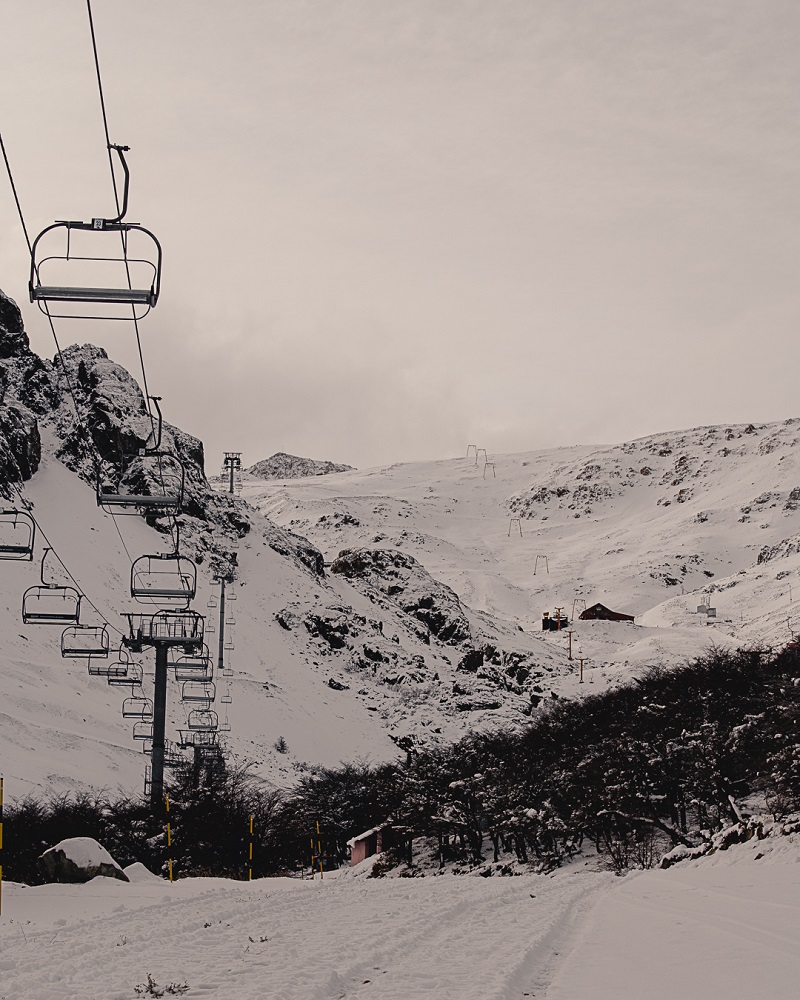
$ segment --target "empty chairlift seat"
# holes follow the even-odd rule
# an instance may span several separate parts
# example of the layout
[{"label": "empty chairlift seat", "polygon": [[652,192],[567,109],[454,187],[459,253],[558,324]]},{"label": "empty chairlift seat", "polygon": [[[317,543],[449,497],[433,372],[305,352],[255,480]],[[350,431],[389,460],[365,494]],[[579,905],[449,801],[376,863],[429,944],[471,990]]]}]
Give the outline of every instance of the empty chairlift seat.
[{"label": "empty chairlift seat", "polygon": [[210,681],[191,679],[183,682],[181,692],[181,701],[189,703],[199,703],[208,709],[216,698],[216,688],[214,683]]},{"label": "empty chairlift seat", "polygon": [[183,503],[185,490],[185,468],[176,456],[165,450],[142,449],[138,454],[124,457],[112,475],[104,474],[102,469],[98,467],[96,481],[96,504],[108,513],[151,514],[167,514],[180,512]]},{"label": "empty chairlift seat", "polygon": [[35,547],[35,523],[29,513],[15,509],[0,510],[0,560],[32,561]]},{"label": "empty chairlift seat", "polygon": [[141,687],[143,680],[143,669],[140,663],[132,662],[126,664],[122,661],[118,661],[107,674],[107,683],[111,686],[123,687],[126,686],[130,687],[132,692],[136,687]]},{"label": "empty chairlift seat", "polygon": [[154,234],[139,224],[123,221],[128,203],[129,173],[124,153],[128,147],[111,146],[118,154],[124,173],[123,207],[116,219],[94,218],[90,221],[57,221],[43,230],[32,244],[29,289],[30,298],[49,318],[105,319],[134,321],[142,319],[157,303],[160,292],[162,249]]},{"label": "empty chairlift seat", "polygon": [[131,568],[131,596],[138,600],[175,601],[186,604],[196,595],[197,570],[193,561],[174,553],[164,553],[152,555],[143,555],[134,561]]},{"label": "empty chairlift seat", "polygon": [[135,652],[141,652],[145,646],[172,646],[181,647],[188,656],[201,649],[203,645],[204,618],[196,612],[188,610],[176,611],[162,610],[152,615],[126,613],[125,617],[128,621],[128,635],[123,638],[123,642],[127,648]]},{"label": "empty chairlift seat", "polygon": [[123,701],[122,710],[122,714],[123,718],[130,718],[146,720],[152,720],[153,714],[153,704],[151,700],[143,696],[132,695]]},{"label": "empty chairlift seat", "polygon": [[206,709],[194,709],[189,712],[187,719],[187,725],[189,730],[195,732],[217,732],[219,725],[219,720],[216,712]]},{"label": "empty chairlift seat", "polygon": [[45,564],[51,548],[44,548],[40,570],[40,584],[30,587],[23,593],[21,613],[24,624],[78,625],[82,595],[75,587],[56,584],[45,580]]},{"label": "empty chairlift seat", "polygon": [[63,658],[107,658],[110,650],[110,642],[107,627],[83,625],[78,624],[67,627],[62,633],[61,642],[61,654]]},{"label": "empty chairlift seat", "polygon": [[134,740],[152,740],[153,734],[153,722],[141,718],[139,721],[134,722],[132,734]]},{"label": "empty chairlift seat", "polygon": [[79,620],[81,599],[81,595],[73,586],[39,585],[27,589],[23,594],[22,611],[22,619],[25,624],[51,624],[56,625],[77,624]]}]

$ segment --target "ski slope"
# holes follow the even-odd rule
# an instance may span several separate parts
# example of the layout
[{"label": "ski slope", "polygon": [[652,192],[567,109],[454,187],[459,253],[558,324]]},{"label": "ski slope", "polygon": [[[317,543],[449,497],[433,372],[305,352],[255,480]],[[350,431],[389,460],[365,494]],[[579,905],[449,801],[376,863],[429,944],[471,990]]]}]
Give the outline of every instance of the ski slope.
[{"label": "ski slope", "polygon": [[214,879],[186,879],[171,885],[132,865],[130,885],[101,877],[83,886],[6,887],[0,927],[0,997],[11,1000],[136,1000],[151,978],[161,989],[174,983],[174,995],[245,1000],[411,1000],[519,1000],[523,998],[614,1000],[706,1000],[710,997],[745,1000],[755,996],[793,997],[800,972],[800,846],[795,835],[735,846],[723,854],[662,871],[650,871],[619,878],[580,862],[550,875],[489,879],[448,875],[411,879],[370,879],[343,871],[323,880],[271,879],[242,884]]}]

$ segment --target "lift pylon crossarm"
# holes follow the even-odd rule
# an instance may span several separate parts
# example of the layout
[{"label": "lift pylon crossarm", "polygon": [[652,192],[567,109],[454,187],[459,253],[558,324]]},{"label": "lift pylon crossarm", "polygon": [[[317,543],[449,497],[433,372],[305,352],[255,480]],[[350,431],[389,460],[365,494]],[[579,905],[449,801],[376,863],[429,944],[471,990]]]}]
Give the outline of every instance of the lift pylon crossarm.
[{"label": "lift pylon crossarm", "polygon": [[29,513],[15,509],[0,510],[0,560],[33,561],[36,528],[34,520]]},{"label": "lift pylon crossarm", "polygon": [[196,612],[189,610],[172,611],[163,610],[151,615],[128,613],[123,616],[127,618],[129,634],[121,640],[127,648],[135,652],[141,652],[145,646],[182,647],[188,656],[203,648],[203,638],[204,618]]},{"label": "lift pylon crossarm", "polygon": [[110,641],[108,631],[105,626],[78,625],[68,626],[63,632],[61,639],[61,652],[62,658],[107,658],[110,651]]}]

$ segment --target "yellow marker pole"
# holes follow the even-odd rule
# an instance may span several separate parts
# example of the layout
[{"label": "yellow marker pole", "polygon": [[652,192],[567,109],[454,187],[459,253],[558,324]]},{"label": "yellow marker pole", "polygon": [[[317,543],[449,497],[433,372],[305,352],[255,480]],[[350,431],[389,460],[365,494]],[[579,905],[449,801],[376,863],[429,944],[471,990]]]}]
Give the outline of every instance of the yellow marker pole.
[{"label": "yellow marker pole", "polygon": [[311,879],[314,880],[315,873],[314,868],[316,858],[314,851],[314,844],[313,835],[310,838],[310,855]]},{"label": "yellow marker pole", "polygon": [[169,880],[172,884],[173,880],[173,863],[171,847],[172,847],[171,834],[171,827],[169,818],[170,808],[169,797],[168,793],[165,793],[166,810],[167,818],[166,825],[168,856]]},{"label": "yellow marker pole", "polygon": [[2,857],[3,835],[3,776],[0,774],[0,914],[2,914]]},{"label": "yellow marker pole", "polygon": [[316,821],[317,845],[317,856],[319,863],[319,867],[321,879],[322,881],[324,878],[322,856],[321,845],[319,821]]},{"label": "yellow marker pole", "polygon": [[250,814],[249,821],[249,832],[250,836],[249,847],[249,857],[248,880],[252,880],[252,871],[253,849],[253,825],[254,819],[253,814]]}]

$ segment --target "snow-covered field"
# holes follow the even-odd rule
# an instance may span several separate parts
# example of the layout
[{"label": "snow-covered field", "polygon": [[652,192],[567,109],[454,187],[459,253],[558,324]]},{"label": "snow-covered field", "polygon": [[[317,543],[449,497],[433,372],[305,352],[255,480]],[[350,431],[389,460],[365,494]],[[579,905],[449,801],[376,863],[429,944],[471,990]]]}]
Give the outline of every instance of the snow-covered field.
[{"label": "snow-covered field", "polygon": [[4,1000],[136,1000],[149,981],[186,996],[252,1000],[403,1000],[428,996],[440,1000],[515,1000],[529,996],[557,1000],[751,1000],[752,996],[796,997],[800,971],[800,842],[795,835],[734,846],[725,852],[663,871],[641,872],[621,879],[581,861],[552,875],[491,878],[453,876],[370,879],[344,871],[320,880],[272,879],[243,883],[191,878],[171,885],[132,865],[130,885],[102,877],[82,886],[5,887],[0,930],[0,997]]}]

